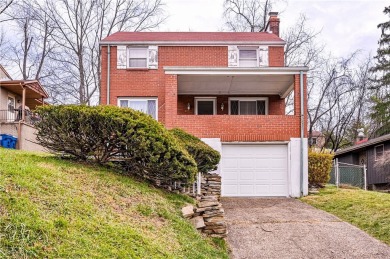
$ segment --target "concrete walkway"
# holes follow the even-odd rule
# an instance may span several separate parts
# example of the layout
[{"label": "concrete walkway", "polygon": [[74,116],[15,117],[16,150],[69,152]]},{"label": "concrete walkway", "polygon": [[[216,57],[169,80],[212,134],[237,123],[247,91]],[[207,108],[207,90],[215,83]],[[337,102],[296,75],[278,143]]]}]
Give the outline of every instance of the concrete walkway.
[{"label": "concrete walkway", "polygon": [[390,258],[390,247],[375,239],[359,229],[345,222],[330,214],[303,203],[298,200],[286,198],[223,198],[222,201],[228,226],[228,242],[232,251],[232,258],[351,258]]}]

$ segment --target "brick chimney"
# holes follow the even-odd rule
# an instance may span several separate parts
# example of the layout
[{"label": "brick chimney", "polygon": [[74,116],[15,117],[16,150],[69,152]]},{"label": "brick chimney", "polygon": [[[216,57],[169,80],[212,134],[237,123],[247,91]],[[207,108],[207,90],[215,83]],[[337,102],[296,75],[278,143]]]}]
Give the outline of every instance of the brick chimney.
[{"label": "brick chimney", "polygon": [[271,32],[279,37],[279,28],[280,20],[278,16],[278,12],[269,12],[269,19],[268,23],[269,29]]}]

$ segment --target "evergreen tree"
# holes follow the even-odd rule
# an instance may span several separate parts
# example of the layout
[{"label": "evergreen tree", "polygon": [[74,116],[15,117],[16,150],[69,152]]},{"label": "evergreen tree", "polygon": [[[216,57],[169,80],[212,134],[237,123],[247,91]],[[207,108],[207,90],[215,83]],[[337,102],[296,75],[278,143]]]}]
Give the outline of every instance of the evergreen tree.
[{"label": "evergreen tree", "polygon": [[[375,57],[376,61],[376,65],[372,69],[373,72],[376,72],[377,77],[378,78],[374,79],[377,91],[377,96],[373,97],[374,104],[372,116],[377,125],[377,129],[375,135],[379,136],[390,133],[390,18],[389,21],[379,24],[378,26],[381,30],[381,37],[379,41],[379,46]],[[384,8],[384,13],[390,17],[390,6]]]}]

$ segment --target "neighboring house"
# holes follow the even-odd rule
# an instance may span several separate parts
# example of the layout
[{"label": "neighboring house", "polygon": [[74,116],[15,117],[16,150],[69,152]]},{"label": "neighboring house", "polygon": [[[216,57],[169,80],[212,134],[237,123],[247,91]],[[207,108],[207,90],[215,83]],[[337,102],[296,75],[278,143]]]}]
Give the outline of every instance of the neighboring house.
[{"label": "neighboring house", "polygon": [[36,143],[35,129],[33,125],[35,121],[39,119],[33,112],[36,107],[44,103],[44,99],[48,97],[46,92],[37,80],[13,80],[0,64],[0,134],[7,134],[12,135],[18,138],[17,145],[17,149],[40,151],[44,149]]},{"label": "neighboring house", "polygon": [[[276,13],[271,13],[267,32],[117,32],[100,41],[102,61],[100,103],[132,108],[143,111],[162,123],[168,128],[181,128],[203,140],[222,154],[222,158],[218,171],[222,177],[222,196],[290,196],[297,197],[307,193],[307,120],[306,79],[307,67],[285,67],[284,62],[284,50],[285,42],[279,36],[279,19]],[[294,115],[285,115],[285,99],[293,90],[294,94]]]},{"label": "neighboring house", "polygon": [[366,165],[367,171],[367,184],[372,186],[378,185],[378,186],[390,183],[390,173],[387,168],[377,166],[379,164],[386,154],[388,155],[390,151],[390,134],[379,137],[364,141],[361,143],[344,149],[338,150],[335,154],[335,158],[337,158],[339,162],[351,164],[356,165]]},{"label": "neighboring house", "polygon": [[[322,149],[324,147],[325,143],[325,136],[319,131],[314,131],[316,130],[312,131],[311,139],[311,143],[309,143],[310,146],[314,148]],[[307,134],[310,135],[310,133]]]}]

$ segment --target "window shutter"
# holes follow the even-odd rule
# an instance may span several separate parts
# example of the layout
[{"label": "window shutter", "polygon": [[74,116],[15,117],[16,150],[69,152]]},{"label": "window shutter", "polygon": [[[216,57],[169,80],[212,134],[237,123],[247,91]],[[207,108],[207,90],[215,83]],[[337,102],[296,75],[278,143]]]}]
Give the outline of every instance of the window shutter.
[{"label": "window shutter", "polygon": [[238,67],[239,50],[238,50],[237,46],[228,46],[228,67]]},{"label": "window shutter", "polygon": [[259,59],[259,65],[260,67],[264,67],[269,66],[269,58],[268,46],[260,46],[258,51]]},{"label": "window shutter", "polygon": [[149,46],[148,49],[148,68],[151,69],[158,69],[158,46]]},{"label": "window shutter", "polygon": [[127,67],[127,47],[125,46],[117,46],[117,69],[126,69]]}]

